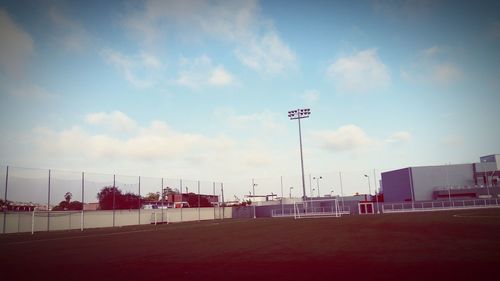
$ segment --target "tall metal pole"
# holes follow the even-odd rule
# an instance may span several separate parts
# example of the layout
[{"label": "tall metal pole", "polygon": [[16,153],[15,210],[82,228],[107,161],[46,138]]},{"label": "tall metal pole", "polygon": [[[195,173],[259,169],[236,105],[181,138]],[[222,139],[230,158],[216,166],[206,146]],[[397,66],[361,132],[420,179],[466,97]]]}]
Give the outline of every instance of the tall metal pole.
[{"label": "tall metal pole", "polygon": [[450,164],[446,164],[445,167],[446,171],[445,169],[446,175],[446,184],[448,188],[448,194],[450,206],[451,208],[451,184],[450,186],[449,182],[448,165]]},{"label": "tall metal pole", "polygon": [[224,187],[222,181],[221,183],[221,194],[222,204],[224,205],[225,200],[224,197]]},{"label": "tall metal pole", "polygon": [[252,178],[252,184],[253,196],[255,196],[255,187],[254,178]]},{"label": "tall metal pole", "polygon": [[340,170],[339,172],[340,185],[341,193],[342,208],[342,212],[344,209],[344,197],[343,190],[342,175]]},{"label": "tall metal pole", "polygon": [[370,198],[371,196],[371,192],[370,177],[369,176],[365,174],[364,176],[368,179],[368,183],[369,193]]},{"label": "tall metal pole", "polygon": [[313,196],[312,191],[312,177],[310,173],[309,176],[309,183],[311,198]]},{"label": "tall metal pole", "polygon": [[138,213],[138,223],[140,226],[141,222],[141,209],[142,205],[141,200],[142,202],[141,197],[141,178],[139,175],[138,180],[138,188],[139,196]]},{"label": "tall metal pole", "polygon": [[299,132],[300,150],[301,164],[302,178],[303,196],[303,201],[306,201],[305,182],[304,171],[303,154],[302,146],[301,129],[301,124],[300,119],[302,118],[298,118]]},{"label": "tall metal pole", "polygon": [[7,209],[7,210],[3,210],[3,232],[1,233],[5,233],[6,231],[6,215],[8,210],[8,202],[7,198],[8,192],[8,184],[9,170],[9,166],[7,166],[6,169],[6,174],[5,187],[4,198],[5,202],[5,206]]},{"label": "tall metal pole", "polygon": [[484,171],[483,179],[483,183],[485,183],[487,191],[488,198],[489,196],[490,198],[490,193],[489,188],[487,182],[487,173],[485,168],[484,167],[483,162],[481,162],[481,166],[483,173]]},{"label": "tall metal pole", "polygon": [[305,184],[304,166],[303,155],[302,143],[301,130],[301,124],[300,119],[304,118],[308,118],[310,114],[310,109],[296,109],[298,110],[293,110],[288,112],[288,116],[292,119],[290,120],[296,119],[298,120],[299,134],[300,153],[301,163],[302,184],[303,194],[303,201],[306,201],[307,195],[306,197]]},{"label": "tall metal pole", "polygon": [[412,210],[414,209],[415,195],[414,189],[412,171],[410,166],[408,169],[410,185],[410,189],[412,202]]},{"label": "tall metal pole", "polygon": [[376,201],[377,213],[380,213],[379,206],[378,196],[377,187],[376,172],[375,168],[373,171],[374,175],[374,183],[375,193]]},{"label": "tall metal pole", "polygon": [[280,177],[281,191],[281,203],[282,213],[281,211],[282,216],[284,215],[283,210],[284,212],[283,199],[283,176]]},{"label": "tall metal pole", "polygon": [[321,197],[320,193],[319,180],[320,179],[322,179],[322,176],[318,176],[320,177],[313,177],[313,180],[314,178],[317,182],[318,197]]},{"label": "tall metal pole", "polygon": [[[161,190],[162,202],[161,200],[162,204],[162,212],[161,214],[162,222],[163,224],[164,218],[164,207],[165,195],[165,191],[163,177],[161,179]],[[175,204],[175,199],[174,202]]]},{"label": "tall metal pole", "polygon": [[[215,200],[216,191],[215,190],[215,186],[216,186],[215,182],[213,182],[213,196]],[[216,204],[213,204],[214,218],[215,221],[216,217],[216,208],[215,210]],[[217,204],[219,204],[219,200],[217,197]]]},{"label": "tall metal pole", "polygon": [[221,184],[221,189],[222,205],[222,218],[220,219],[224,219],[225,215],[225,210],[224,195],[224,187],[222,181]]},{"label": "tall metal pole", "polygon": [[184,199],[184,197],[182,193],[182,188],[183,182],[182,184],[182,179],[180,179],[180,184],[179,189],[181,197],[181,202],[180,215],[181,223],[183,220],[183,203],[182,203]]}]

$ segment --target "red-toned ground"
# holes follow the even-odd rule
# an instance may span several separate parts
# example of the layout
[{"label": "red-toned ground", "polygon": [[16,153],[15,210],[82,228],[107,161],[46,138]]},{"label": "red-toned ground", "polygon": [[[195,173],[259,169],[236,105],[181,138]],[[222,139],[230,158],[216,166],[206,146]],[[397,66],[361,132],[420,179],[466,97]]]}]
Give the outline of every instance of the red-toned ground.
[{"label": "red-toned ground", "polygon": [[362,216],[348,216],[340,218],[306,219],[266,219],[210,221],[151,226],[144,226],[59,232],[28,234],[0,235],[0,280],[308,280],[400,280],[500,280],[500,209],[472,210]]}]

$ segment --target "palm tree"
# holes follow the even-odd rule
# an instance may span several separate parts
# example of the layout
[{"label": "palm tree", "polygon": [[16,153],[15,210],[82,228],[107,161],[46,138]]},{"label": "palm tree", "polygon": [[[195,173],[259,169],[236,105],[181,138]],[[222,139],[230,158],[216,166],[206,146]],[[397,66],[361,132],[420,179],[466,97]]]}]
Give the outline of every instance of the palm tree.
[{"label": "palm tree", "polygon": [[69,204],[73,195],[72,194],[71,192],[67,192],[64,196],[66,202]]}]

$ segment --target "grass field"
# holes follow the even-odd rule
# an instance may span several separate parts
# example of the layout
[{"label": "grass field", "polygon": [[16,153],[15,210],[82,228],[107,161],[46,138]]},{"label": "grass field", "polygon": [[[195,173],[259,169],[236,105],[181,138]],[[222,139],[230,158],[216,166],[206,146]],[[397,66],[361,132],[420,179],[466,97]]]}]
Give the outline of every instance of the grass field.
[{"label": "grass field", "polygon": [[361,216],[348,216],[340,218],[309,219],[295,220],[286,218],[278,219],[232,220],[196,222],[153,226],[143,226],[87,230],[83,232],[74,231],[28,234],[0,235],[0,264],[2,280],[309,280],[500,280],[500,209],[471,210]]}]

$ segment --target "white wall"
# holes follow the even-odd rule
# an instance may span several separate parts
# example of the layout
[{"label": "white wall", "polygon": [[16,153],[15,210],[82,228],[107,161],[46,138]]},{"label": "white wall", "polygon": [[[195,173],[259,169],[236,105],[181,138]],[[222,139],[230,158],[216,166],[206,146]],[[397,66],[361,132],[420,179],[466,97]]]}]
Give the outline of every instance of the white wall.
[{"label": "white wall", "polygon": [[474,186],[473,169],[473,164],[459,164],[457,165],[429,166],[425,167],[411,167],[412,172],[413,186],[416,201],[433,200],[433,191],[438,187],[469,186]]},{"label": "white wall", "polygon": [[[47,226],[49,223],[50,231],[60,230],[81,229],[82,223],[82,217],[84,229],[103,227],[113,227],[113,211],[85,211],[83,217],[81,211],[73,212],[50,212],[50,223],[48,217],[47,212],[35,212],[34,217],[32,212],[14,212],[6,213],[4,222],[4,214],[0,212],[0,234],[5,222],[5,233],[31,232],[32,228],[32,222],[34,222],[34,231],[47,231]],[[116,210],[114,213],[114,226],[138,225],[140,216],[140,224],[149,224],[154,223],[156,217],[156,222],[167,222],[171,223],[176,222],[182,222],[202,220],[213,220],[225,218],[226,219],[232,218],[232,208],[228,207],[224,208],[220,207],[214,208],[190,208],[168,209],[147,210],[141,209],[139,215],[139,210]]]}]

